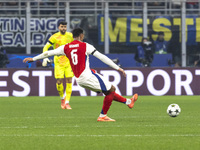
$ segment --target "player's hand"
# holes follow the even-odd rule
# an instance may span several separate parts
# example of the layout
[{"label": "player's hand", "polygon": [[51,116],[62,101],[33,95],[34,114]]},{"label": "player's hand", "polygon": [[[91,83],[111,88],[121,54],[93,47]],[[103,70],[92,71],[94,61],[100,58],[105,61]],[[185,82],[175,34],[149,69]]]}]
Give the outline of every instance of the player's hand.
[{"label": "player's hand", "polygon": [[119,68],[118,71],[123,72],[121,73],[125,76],[123,77],[126,77],[126,75],[125,71],[121,68]]},{"label": "player's hand", "polygon": [[23,63],[29,62],[27,63],[32,62],[33,62],[33,58],[28,57],[30,58],[25,58],[23,61]]},{"label": "player's hand", "polygon": [[49,62],[51,61],[47,58],[44,58],[42,64],[43,67],[46,67],[48,62]]}]

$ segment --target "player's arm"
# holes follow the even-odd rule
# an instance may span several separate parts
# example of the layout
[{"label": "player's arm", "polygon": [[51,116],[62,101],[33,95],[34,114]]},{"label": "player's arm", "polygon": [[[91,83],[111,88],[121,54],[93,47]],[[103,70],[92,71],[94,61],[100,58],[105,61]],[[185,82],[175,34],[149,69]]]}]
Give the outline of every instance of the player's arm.
[{"label": "player's arm", "polygon": [[114,69],[115,69],[123,73],[124,76],[126,76],[126,74],[124,70],[117,65],[110,59],[105,55],[102,54],[96,50],[94,50],[91,54],[102,61],[103,62],[108,65]]},{"label": "player's arm", "polygon": [[47,51],[48,51],[48,50],[52,45],[52,44],[49,40],[45,45],[43,49],[43,53]]},{"label": "player's arm", "polygon": [[[48,49],[54,44],[50,41],[51,39],[50,37],[50,39],[45,45],[43,49],[43,53],[47,51],[48,51]],[[42,67],[43,65],[44,67],[48,65],[46,64],[51,61],[47,58],[44,58],[42,63]]]},{"label": "player's arm", "polygon": [[47,51],[36,56],[32,58],[28,57],[30,58],[26,58],[22,61],[25,63],[28,62],[32,62],[37,60],[47,58],[51,56],[60,55],[65,55],[64,50],[65,45],[63,45],[59,47],[58,48],[53,50]]}]

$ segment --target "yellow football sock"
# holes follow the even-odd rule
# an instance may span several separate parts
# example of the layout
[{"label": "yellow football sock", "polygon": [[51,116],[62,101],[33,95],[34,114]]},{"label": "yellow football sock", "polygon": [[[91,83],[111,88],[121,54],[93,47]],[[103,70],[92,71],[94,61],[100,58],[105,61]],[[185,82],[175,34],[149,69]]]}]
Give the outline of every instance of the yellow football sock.
[{"label": "yellow football sock", "polygon": [[64,90],[63,85],[63,83],[60,84],[56,83],[56,87],[58,92],[61,99],[63,99],[64,93],[63,88]]},{"label": "yellow football sock", "polygon": [[65,99],[67,103],[69,103],[72,91],[72,83],[66,83],[66,95]]}]

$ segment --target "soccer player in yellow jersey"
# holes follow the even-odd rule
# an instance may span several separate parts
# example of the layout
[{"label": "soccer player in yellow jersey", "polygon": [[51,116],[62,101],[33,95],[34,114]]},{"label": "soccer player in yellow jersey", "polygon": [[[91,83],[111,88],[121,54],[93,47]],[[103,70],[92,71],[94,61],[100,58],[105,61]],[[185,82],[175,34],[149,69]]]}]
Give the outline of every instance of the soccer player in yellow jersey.
[{"label": "soccer player in yellow jersey", "polygon": [[[56,83],[56,87],[61,99],[61,108],[64,109],[72,109],[69,103],[72,91],[72,78],[74,75],[71,68],[70,63],[68,59],[65,55],[60,55],[62,56],[54,56],[54,65],[55,63],[54,71],[54,75],[57,81]],[[58,25],[59,32],[56,33],[51,36],[46,44],[43,49],[43,52],[48,51],[48,50],[53,44],[53,49],[55,49],[62,45],[64,45],[73,41],[73,38],[72,33],[68,32],[66,32],[67,28],[67,22],[63,21],[62,21],[60,22],[59,23],[59,27]],[[66,95],[64,98],[64,85],[63,87],[64,76],[66,79]],[[45,66],[47,66],[47,62],[50,62],[48,58],[44,58],[43,61],[42,65]]]}]

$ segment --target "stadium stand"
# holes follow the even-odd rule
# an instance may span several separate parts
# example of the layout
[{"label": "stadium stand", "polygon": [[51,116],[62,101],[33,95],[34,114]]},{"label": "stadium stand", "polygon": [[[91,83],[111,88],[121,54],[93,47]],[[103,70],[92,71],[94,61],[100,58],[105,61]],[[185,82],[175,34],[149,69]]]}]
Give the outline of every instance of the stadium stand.
[{"label": "stadium stand", "polygon": [[[50,35],[56,32],[56,26],[59,20],[64,20],[68,21],[68,32],[75,27],[82,27],[86,32],[86,37],[85,41],[94,45],[100,52],[104,53],[117,54],[121,53],[128,54],[134,54],[144,34],[141,28],[145,25],[142,22],[144,15],[145,2],[147,5],[147,11],[146,15],[148,19],[146,23],[148,22],[146,34],[150,40],[155,41],[160,31],[164,33],[169,46],[169,53],[174,58],[170,61],[181,65],[183,53],[181,53],[183,48],[185,47],[187,53],[187,58],[186,62],[187,66],[193,66],[195,60],[194,55],[198,57],[199,51],[199,27],[198,22],[200,14],[199,0],[190,0],[186,1],[174,0],[147,1],[133,0],[116,1],[110,0],[85,0],[85,2],[76,1],[68,0],[70,1],[58,0],[36,0],[32,1],[20,0],[10,0],[9,2],[5,0],[1,0],[0,5],[0,14],[1,24],[0,29],[1,31],[0,35],[3,45],[6,49],[8,54],[37,54],[42,52],[42,48]],[[181,17],[182,19],[181,11],[183,11],[183,4],[185,4],[187,29],[186,38],[186,44],[184,47],[181,41],[181,36],[182,32],[181,27]],[[104,28],[104,17],[106,9],[104,5],[108,2],[108,12],[110,19],[108,23],[109,34],[108,51],[107,53],[106,50],[104,40],[105,36],[104,31],[107,28]],[[31,25],[27,25],[28,22]]]}]

